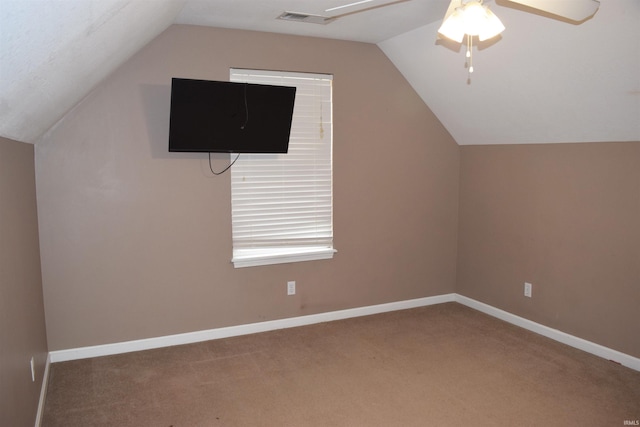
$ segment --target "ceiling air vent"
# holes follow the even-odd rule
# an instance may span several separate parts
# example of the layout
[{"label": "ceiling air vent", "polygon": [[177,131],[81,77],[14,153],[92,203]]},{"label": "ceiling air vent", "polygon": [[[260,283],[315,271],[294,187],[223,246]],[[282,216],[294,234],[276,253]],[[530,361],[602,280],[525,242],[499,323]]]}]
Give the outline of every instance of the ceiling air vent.
[{"label": "ceiling air vent", "polygon": [[293,12],[284,12],[276,19],[291,21],[320,24],[327,24],[333,21],[335,18],[317,15],[313,15],[309,14]]}]

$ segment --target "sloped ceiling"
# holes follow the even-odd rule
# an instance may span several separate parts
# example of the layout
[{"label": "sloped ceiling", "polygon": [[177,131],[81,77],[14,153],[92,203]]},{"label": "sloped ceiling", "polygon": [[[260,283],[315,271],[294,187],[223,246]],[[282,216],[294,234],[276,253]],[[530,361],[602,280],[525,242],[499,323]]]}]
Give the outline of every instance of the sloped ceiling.
[{"label": "sloped ceiling", "polygon": [[[350,3],[342,0],[0,0],[0,136],[26,142],[34,143],[99,83],[142,47],[173,23],[215,26],[349,40],[378,44],[439,118],[459,144],[534,143],[609,141],[640,141],[640,0],[602,0],[600,9],[593,18],[578,26],[509,7],[506,0],[488,3],[507,28],[499,40],[474,50],[474,72],[469,83],[463,51],[456,45],[436,43],[436,32],[449,0],[375,0],[355,6],[324,12],[328,9]],[[339,16],[337,20],[325,25],[275,20],[284,11]]]},{"label": "sloped ceiling", "polygon": [[0,0],[0,135],[5,137],[24,142],[34,143],[102,80],[131,56],[173,23],[185,1],[155,1],[69,0]]},{"label": "sloped ceiling", "polygon": [[469,84],[463,51],[455,52],[443,46],[435,46],[433,37],[440,23],[432,23],[382,42],[380,46],[430,107],[459,144],[561,143],[568,142],[640,141],[640,0],[602,0],[600,8],[593,18],[579,25],[572,24],[494,4],[491,8],[507,27],[499,41],[473,52],[474,71]]}]

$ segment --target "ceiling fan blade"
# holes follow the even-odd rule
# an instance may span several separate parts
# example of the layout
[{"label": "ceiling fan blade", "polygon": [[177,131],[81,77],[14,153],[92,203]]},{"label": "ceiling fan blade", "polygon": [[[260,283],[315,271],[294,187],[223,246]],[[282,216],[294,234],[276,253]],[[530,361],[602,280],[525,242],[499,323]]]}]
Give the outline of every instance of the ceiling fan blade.
[{"label": "ceiling fan blade", "polygon": [[594,15],[600,6],[599,0],[508,0],[512,3],[515,3],[555,15],[566,18],[573,21],[580,22]]},{"label": "ceiling fan blade", "polygon": [[349,3],[330,8],[325,10],[325,12],[330,12],[341,9],[348,8],[366,3],[368,3],[372,1],[373,0],[357,0]]},{"label": "ceiling fan blade", "polygon": [[[336,15],[332,15],[332,18],[336,19],[351,15],[357,14],[398,4],[407,2],[412,0],[389,0],[382,3],[376,3],[359,8]],[[338,9],[349,8],[353,6],[357,6],[368,3],[372,0],[361,0],[359,1],[355,1],[351,3],[328,10],[327,11],[333,10],[334,11]]]},{"label": "ceiling fan blade", "polygon": [[460,30],[457,26],[451,26],[448,20],[449,17],[454,13],[457,8],[462,7],[462,0],[451,0],[440,27],[437,33],[437,39],[448,39],[461,43],[464,36],[464,32]]}]

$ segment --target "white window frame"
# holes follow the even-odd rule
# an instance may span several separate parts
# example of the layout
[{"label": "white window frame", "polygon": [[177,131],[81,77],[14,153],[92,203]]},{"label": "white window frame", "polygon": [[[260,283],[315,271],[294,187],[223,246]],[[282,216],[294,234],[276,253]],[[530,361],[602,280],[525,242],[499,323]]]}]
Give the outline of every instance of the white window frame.
[{"label": "white window frame", "polygon": [[231,68],[229,79],[233,82],[256,83],[297,87],[289,148],[288,154],[242,154],[231,169],[233,255],[232,262],[236,268],[254,266],[326,259],[330,259],[336,251],[333,246],[333,187],[332,142],[333,138],[332,95],[332,75],[319,74],[241,69]]}]

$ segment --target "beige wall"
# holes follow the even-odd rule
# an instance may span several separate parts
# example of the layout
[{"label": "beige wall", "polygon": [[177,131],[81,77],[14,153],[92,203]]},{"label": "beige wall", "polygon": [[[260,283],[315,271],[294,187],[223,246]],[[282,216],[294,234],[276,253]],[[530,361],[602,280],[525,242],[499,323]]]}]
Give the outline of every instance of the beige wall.
[{"label": "beige wall", "polygon": [[[640,357],[640,322],[638,318],[640,303],[640,142],[632,143],[608,143],[544,145],[461,147],[460,210],[458,273],[457,292],[548,326],[634,356]],[[533,283],[533,298],[523,297],[524,281]]]},{"label": "beige wall", "polygon": [[[44,137],[36,149],[43,278],[50,350],[56,350],[124,341],[295,316],[454,292],[456,264],[459,147],[376,45],[199,27],[172,26],[110,77]],[[231,265],[230,175],[212,177],[205,155],[167,153],[170,77],[228,80],[229,67],[239,67],[329,73],[334,74],[334,216],[336,257],[332,260],[239,269]],[[286,297],[286,281],[297,280],[297,295]],[[229,156],[215,156],[214,166],[221,170]]]},{"label": "beige wall", "polygon": [[[34,146],[0,138],[0,426],[25,426],[34,424],[46,359],[47,349],[39,252],[34,164]],[[30,364],[31,357],[35,358],[36,378],[32,382]]]}]

